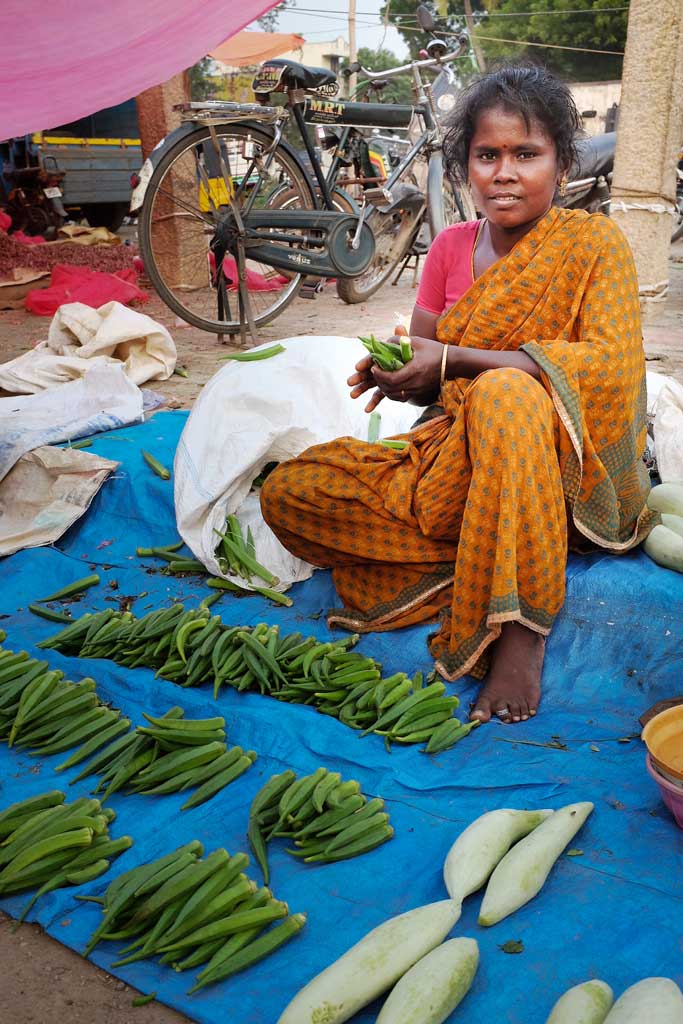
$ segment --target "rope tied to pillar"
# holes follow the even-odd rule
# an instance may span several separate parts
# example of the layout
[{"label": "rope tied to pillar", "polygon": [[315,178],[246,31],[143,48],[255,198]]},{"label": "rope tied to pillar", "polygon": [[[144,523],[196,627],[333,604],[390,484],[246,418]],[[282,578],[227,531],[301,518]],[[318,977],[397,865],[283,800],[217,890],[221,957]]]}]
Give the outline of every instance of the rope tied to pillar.
[{"label": "rope tied to pillar", "polygon": [[669,286],[669,279],[652,284],[639,286],[639,295],[641,299],[647,302],[656,302],[665,301],[668,296]]},{"label": "rope tied to pillar", "polygon": [[676,207],[661,203],[627,203],[622,200],[610,200],[609,204],[610,212],[616,211],[625,213],[630,210],[637,210],[657,214],[667,214],[673,217],[677,212]]},{"label": "rope tied to pillar", "polygon": [[618,186],[612,185],[611,190],[611,194],[615,197],[628,199],[640,196],[650,199],[662,199],[665,203],[676,204],[676,196],[659,191],[657,188],[643,189],[639,189],[634,187]]}]

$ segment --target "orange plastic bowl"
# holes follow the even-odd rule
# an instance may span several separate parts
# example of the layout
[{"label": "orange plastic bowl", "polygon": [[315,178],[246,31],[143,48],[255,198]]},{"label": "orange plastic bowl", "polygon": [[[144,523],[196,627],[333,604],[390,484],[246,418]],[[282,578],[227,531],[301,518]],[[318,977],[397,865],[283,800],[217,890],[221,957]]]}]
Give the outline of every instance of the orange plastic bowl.
[{"label": "orange plastic bowl", "polygon": [[648,771],[659,787],[663,801],[671,812],[678,826],[683,829],[683,789],[669,782],[662,776],[658,772],[653,765],[651,756],[648,752],[646,756],[646,763]]},{"label": "orange plastic bowl", "polygon": [[663,770],[666,775],[675,779],[683,780],[683,705],[679,705],[661,712],[649,721],[643,729],[642,736],[654,764]]}]

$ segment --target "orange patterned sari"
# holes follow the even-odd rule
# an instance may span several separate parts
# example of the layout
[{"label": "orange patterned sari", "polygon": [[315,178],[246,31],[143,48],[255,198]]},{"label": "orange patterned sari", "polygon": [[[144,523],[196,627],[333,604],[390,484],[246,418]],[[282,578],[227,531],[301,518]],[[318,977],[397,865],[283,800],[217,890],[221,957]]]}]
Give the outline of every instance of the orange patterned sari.
[{"label": "orange patterned sari", "polygon": [[280,465],[268,478],[262,492],[263,515],[289,551],[315,564],[330,567],[344,608],[328,614],[328,622],[359,631],[387,630],[439,617],[441,626],[429,639],[438,672],[451,681],[468,672],[481,678],[487,667],[487,649],[506,621],[517,621],[546,636],[563,602],[568,536],[620,553],[639,543],[657,519],[645,506],[650,481],[642,459],[646,433],[645,376],[637,282],[630,250],[619,230],[606,217],[553,208],[505,257],[492,265],[436,324],[440,342],[478,348],[525,351],[541,367],[541,383],[519,369],[490,370],[473,380],[447,381],[440,398],[446,414],[402,436],[410,445],[401,452],[347,437],[309,449],[298,458]]}]

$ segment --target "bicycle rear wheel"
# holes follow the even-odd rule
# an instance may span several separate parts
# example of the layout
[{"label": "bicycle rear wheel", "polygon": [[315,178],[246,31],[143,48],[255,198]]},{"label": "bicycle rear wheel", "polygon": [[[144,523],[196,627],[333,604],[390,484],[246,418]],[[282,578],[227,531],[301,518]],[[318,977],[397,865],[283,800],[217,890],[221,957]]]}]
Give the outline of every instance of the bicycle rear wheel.
[{"label": "bicycle rear wheel", "polygon": [[[252,209],[313,209],[316,203],[305,171],[281,144],[273,150],[273,136],[259,127],[240,123],[216,127],[219,149],[225,165],[229,167],[232,180],[227,185],[209,129],[201,128],[177,142],[159,162],[150,181],[139,220],[139,241],[144,265],[152,284],[164,302],[185,321],[207,331],[220,334],[236,334],[240,329],[237,294],[237,270],[234,258],[227,253],[223,259],[212,246],[217,226],[230,209],[228,189],[241,210],[253,199]],[[256,327],[263,326],[279,315],[295,298],[303,282],[302,275],[283,272],[248,258],[246,264],[249,294]]]},{"label": "bicycle rear wheel", "polygon": [[363,274],[353,278],[339,278],[337,282],[337,293],[348,305],[365,301],[390,279],[401,263],[411,251],[417,239],[421,245],[415,251],[423,254],[440,230],[458,221],[476,219],[476,211],[466,190],[456,190],[444,170],[440,155],[433,155],[430,159],[427,175],[428,204],[426,213],[412,214],[408,211],[400,211],[394,215],[383,214],[379,211],[373,211],[367,219],[374,233],[376,246],[373,260]]}]

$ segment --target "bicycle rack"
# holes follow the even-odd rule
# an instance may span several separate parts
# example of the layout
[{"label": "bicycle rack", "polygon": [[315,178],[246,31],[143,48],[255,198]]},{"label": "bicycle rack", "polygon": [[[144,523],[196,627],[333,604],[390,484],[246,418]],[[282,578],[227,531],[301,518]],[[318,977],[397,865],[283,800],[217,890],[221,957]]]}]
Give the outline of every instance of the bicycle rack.
[{"label": "bicycle rack", "polygon": [[186,103],[174,105],[174,109],[180,113],[182,121],[190,121],[207,127],[246,120],[273,123],[286,115],[286,111],[280,108],[258,104],[242,104],[234,102],[207,101]]}]

